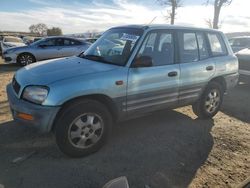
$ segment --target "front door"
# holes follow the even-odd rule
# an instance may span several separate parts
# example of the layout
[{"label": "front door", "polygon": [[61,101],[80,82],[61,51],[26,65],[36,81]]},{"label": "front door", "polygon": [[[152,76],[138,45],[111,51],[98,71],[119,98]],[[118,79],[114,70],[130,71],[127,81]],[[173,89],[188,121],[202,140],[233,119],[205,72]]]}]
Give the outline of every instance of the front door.
[{"label": "front door", "polygon": [[45,40],[40,42],[34,51],[34,54],[37,60],[37,61],[49,59],[58,58],[59,56],[58,44],[56,43],[58,42],[56,38],[49,38]]},{"label": "front door", "polygon": [[174,64],[174,42],[173,33],[167,30],[157,30],[149,32],[144,41],[137,55],[136,56],[135,60],[141,57],[150,57],[152,60],[152,66],[148,67],[143,67],[137,66],[136,68],[132,68],[133,66],[129,69],[128,81],[127,98],[127,111],[128,115],[132,114],[136,114],[148,112],[172,106],[178,104],[178,88],[180,71],[179,68],[179,64]]}]

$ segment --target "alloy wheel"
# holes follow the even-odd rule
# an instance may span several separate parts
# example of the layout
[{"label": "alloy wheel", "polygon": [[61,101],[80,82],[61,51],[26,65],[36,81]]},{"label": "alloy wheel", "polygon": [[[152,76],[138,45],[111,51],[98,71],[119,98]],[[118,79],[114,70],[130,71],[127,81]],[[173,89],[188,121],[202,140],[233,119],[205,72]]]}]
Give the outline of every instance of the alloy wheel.
[{"label": "alloy wheel", "polygon": [[68,138],[71,144],[75,147],[83,149],[88,148],[94,145],[101,137],[103,133],[103,125],[104,123],[102,119],[99,115],[92,113],[87,113],[79,116],[72,122],[69,128],[68,134]]}]

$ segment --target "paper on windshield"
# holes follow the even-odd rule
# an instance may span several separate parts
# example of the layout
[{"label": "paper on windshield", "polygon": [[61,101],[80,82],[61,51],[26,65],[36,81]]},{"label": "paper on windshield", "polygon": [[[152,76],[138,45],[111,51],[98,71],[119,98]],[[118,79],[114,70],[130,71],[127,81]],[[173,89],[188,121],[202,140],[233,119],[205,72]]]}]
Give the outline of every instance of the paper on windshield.
[{"label": "paper on windshield", "polygon": [[136,42],[138,40],[139,36],[131,34],[123,33],[122,37],[120,39],[122,40]]}]

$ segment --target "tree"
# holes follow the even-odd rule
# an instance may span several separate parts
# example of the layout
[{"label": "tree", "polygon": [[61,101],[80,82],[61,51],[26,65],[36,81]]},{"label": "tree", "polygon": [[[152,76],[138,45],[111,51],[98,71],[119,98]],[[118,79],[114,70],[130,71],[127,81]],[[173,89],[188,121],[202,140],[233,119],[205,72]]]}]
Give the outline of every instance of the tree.
[{"label": "tree", "polygon": [[170,6],[171,8],[172,9],[168,11],[168,17],[166,17],[171,19],[171,25],[173,25],[175,21],[175,19],[177,12],[177,8],[181,6],[181,1],[183,0],[156,0],[163,6]]},{"label": "tree", "polygon": [[232,2],[232,0],[218,0],[210,1],[212,0],[207,0],[206,3],[207,5],[211,3],[213,4],[214,8],[213,26],[214,29],[218,29],[219,27],[219,20],[221,9],[223,6],[227,6],[231,4]]},{"label": "tree", "polygon": [[61,28],[57,27],[52,27],[51,29],[47,29],[47,35],[50,36],[57,36],[62,35],[62,31]]},{"label": "tree", "polygon": [[29,27],[30,32],[36,34],[41,35],[39,36],[43,36],[47,34],[47,26],[46,25],[42,23],[37,23],[39,24],[34,24]]}]

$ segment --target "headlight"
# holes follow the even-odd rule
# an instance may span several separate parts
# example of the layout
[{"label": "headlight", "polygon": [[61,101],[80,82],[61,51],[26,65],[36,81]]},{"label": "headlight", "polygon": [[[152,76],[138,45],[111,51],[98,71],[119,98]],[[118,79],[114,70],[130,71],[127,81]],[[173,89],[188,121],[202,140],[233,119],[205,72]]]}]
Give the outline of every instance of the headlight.
[{"label": "headlight", "polygon": [[23,93],[22,98],[34,103],[40,104],[44,102],[47,97],[48,93],[48,88],[43,86],[29,86],[25,88]]},{"label": "headlight", "polygon": [[7,49],[5,52],[4,50],[5,54],[9,54],[15,52],[17,50],[13,49]]}]

